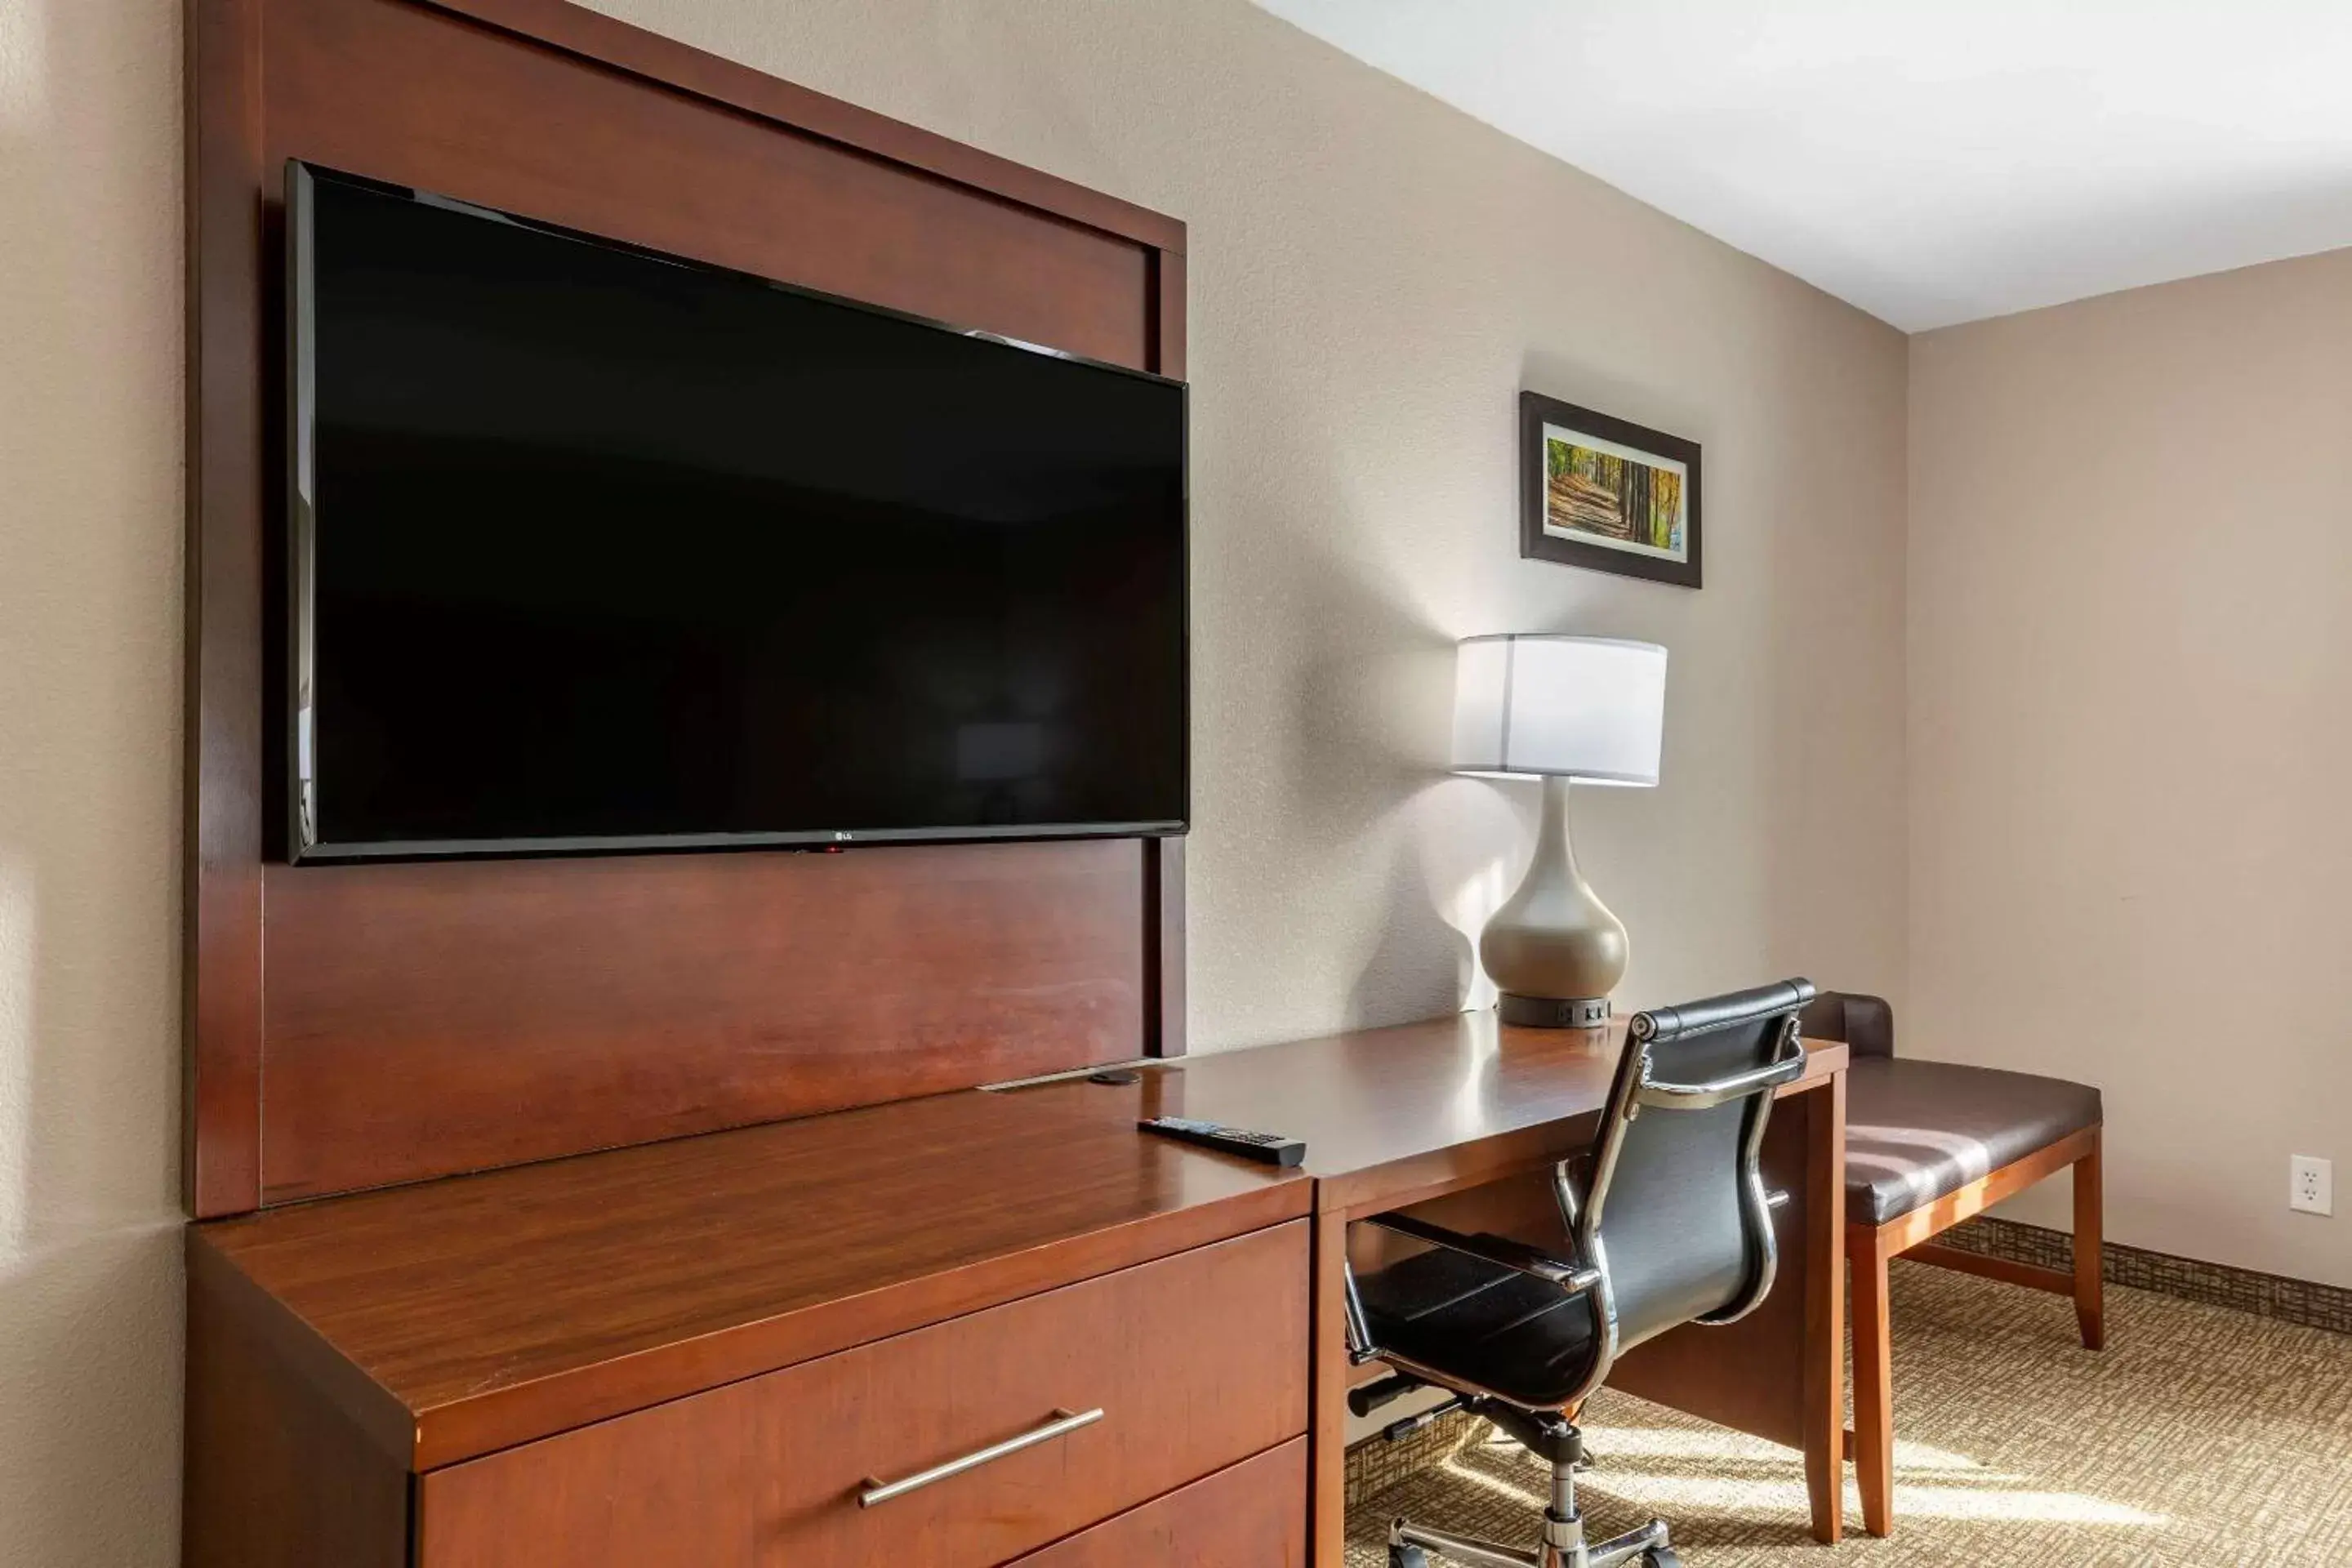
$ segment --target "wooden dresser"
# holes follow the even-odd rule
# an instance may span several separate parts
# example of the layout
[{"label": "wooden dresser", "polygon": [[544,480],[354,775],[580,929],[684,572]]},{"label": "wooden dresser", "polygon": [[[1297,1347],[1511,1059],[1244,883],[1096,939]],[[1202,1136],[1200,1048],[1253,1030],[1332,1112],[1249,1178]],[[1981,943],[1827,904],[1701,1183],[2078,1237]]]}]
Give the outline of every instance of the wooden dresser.
[{"label": "wooden dresser", "polygon": [[[189,1351],[184,1560],[205,1568],[510,1568],[514,1565],[1284,1563],[1303,1562],[1310,1184],[972,1085],[1184,1050],[1181,840],[1151,838],[301,867],[286,859],[284,170],[295,158],[1169,378],[1184,376],[1185,229],[1180,221],[812,92],[561,0],[186,0],[189,270],[187,1131]],[[981,1452],[986,1464],[861,1506],[863,1495]]]},{"label": "wooden dresser", "polygon": [[[892,1564],[1304,1563],[1306,1552],[1310,1182],[1157,1140],[1066,1101],[971,1091],[304,1205],[192,1228],[187,1560],[195,1568],[458,1568]],[[1048,1426],[1062,1434],[868,1508],[860,1495]]]}]

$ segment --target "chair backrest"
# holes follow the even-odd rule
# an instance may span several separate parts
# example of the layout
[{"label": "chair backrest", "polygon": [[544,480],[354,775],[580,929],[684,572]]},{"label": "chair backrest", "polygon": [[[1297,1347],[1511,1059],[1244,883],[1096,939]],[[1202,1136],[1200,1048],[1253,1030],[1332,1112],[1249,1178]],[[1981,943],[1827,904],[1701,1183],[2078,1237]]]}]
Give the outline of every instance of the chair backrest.
[{"label": "chair backrest", "polygon": [[1763,1300],[1778,1264],[1771,1217],[1759,1164],[1774,1089],[1804,1070],[1797,1020],[1815,990],[1800,979],[1671,1008],[1654,1009],[1634,1016],[1581,1189],[1564,1167],[1559,1183],[1561,1201],[1585,1261],[1601,1271],[1600,1309],[1605,1336],[1604,1360],[1686,1321],[1731,1321]]}]

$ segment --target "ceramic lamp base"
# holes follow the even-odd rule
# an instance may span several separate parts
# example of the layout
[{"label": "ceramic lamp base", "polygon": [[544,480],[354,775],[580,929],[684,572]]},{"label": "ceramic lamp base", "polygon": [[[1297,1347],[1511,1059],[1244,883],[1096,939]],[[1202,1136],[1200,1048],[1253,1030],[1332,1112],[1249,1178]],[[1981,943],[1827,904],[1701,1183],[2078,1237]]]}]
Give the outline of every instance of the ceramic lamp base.
[{"label": "ceramic lamp base", "polygon": [[1500,1018],[1507,1024],[1563,1028],[1594,1028],[1605,1024],[1612,1014],[1608,997],[1624,975],[1629,951],[1625,928],[1586,883],[1576,864],[1568,827],[1569,779],[1546,777],[1538,840],[1523,883],[1489,921],[1479,941],[1480,961],[1500,993]]},{"label": "ceramic lamp base", "polygon": [[1612,1016],[1612,1005],[1608,997],[1567,999],[1526,996],[1506,993],[1499,995],[1497,1010],[1501,1023],[1511,1026],[1558,1028],[1595,1028],[1606,1026]]}]

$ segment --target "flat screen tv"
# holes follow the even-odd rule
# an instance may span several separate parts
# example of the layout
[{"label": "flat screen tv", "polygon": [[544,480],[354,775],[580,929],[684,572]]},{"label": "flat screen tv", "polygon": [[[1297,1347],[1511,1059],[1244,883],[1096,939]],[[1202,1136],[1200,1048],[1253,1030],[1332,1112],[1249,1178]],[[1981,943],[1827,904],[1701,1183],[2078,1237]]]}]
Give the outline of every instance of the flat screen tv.
[{"label": "flat screen tv", "polygon": [[289,854],[299,861],[1182,832],[1188,813],[1186,388],[1180,383],[917,319],[299,163],[289,167]]}]

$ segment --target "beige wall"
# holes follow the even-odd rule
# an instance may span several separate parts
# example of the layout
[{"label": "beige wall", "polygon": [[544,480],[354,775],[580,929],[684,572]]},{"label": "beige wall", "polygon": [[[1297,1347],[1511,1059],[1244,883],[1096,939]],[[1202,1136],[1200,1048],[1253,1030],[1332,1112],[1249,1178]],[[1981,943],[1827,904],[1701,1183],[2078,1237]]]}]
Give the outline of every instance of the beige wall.
[{"label": "beige wall", "polygon": [[0,0],[0,1563],[11,1568],[145,1568],[168,1563],[176,1519],[180,1329],[175,1179],[180,392],[177,6],[169,0]]},{"label": "beige wall", "polygon": [[[1654,638],[1674,649],[1664,788],[1595,794],[1581,817],[1588,870],[1633,928],[1633,1000],[1658,999],[1797,971],[1893,988],[1903,974],[1904,340],[1892,331],[1231,0],[604,0],[614,12],[785,76],[1181,216],[1192,224],[1192,372],[1196,383],[1197,810],[1192,889],[1193,1028],[1208,1047],[1438,1012],[1461,999],[1471,928],[1516,873],[1529,800],[1442,773],[1452,638],[1475,631],[1561,628]],[[178,492],[176,0],[0,0],[0,1563],[29,1568],[159,1568],[173,1556],[178,1303],[173,1237]],[[1694,595],[1516,558],[1514,394],[1523,383],[1705,442],[1709,588]]]},{"label": "beige wall", "polygon": [[[2352,251],[2340,251],[1933,332],[1914,340],[1911,386],[1909,1041],[1919,1050],[2100,1082],[2107,1101],[2109,1236],[2167,1251],[2352,1286],[2352,1219],[2292,1215],[2285,1205],[2291,1152],[2352,1161]],[[2064,1184],[2018,1212],[2062,1226]]]},{"label": "beige wall", "polygon": [[[1454,1003],[1470,949],[1444,921],[1474,926],[1515,877],[1530,795],[1443,775],[1454,638],[1478,631],[1554,628],[1649,637],[1673,649],[1664,788],[1580,796],[1587,873],[1633,928],[1637,1002],[1805,970],[1896,985],[1902,966],[1902,542],[1905,342],[1899,333],[1234,0],[1106,5],[1097,0],[595,0],[611,14],[1176,216],[1190,224],[1191,374],[1195,384],[1196,816],[1191,857],[1192,1026],[1208,1047],[1422,1015]],[[1517,559],[1514,399],[1522,384],[1697,438],[1705,445],[1707,588],[1696,595]]]}]

